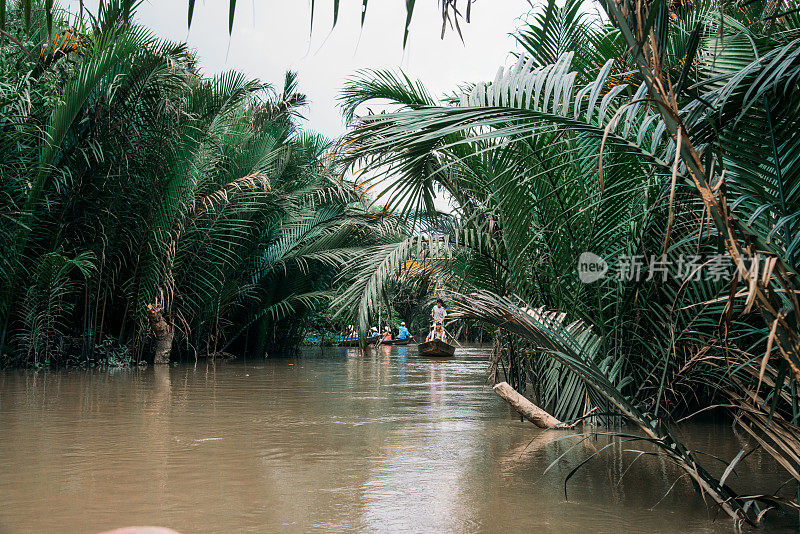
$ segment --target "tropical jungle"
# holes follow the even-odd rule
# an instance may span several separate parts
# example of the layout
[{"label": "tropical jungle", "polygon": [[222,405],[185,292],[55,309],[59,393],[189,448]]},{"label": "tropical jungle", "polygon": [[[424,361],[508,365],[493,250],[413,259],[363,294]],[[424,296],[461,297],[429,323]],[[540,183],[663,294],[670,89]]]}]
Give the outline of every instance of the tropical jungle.
[{"label": "tropical jungle", "polygon": [[[302,120],[309,103],[299,73],[287,69],[282,86],[271,85],[234,70],[207,77],[189,45],[165,40],[136,21],[137,1],[107,0],[76,15],[51,0],[0,1],[0,433],[11,429],[14,392],[39,391],[32,377],[168,372],[190,369],[234,366],[240,358],[300,368],[305,354],[352,332],[348,358],[378,358],[371,325],[402,325],[424,339],[437,298],[447,304],[446,333],[465,355],[475,348],[475,395],[500,403],[487,387],[502,382],[558,421],[557,453],[532,471],[537,477],[567,462],[558,480],[565,485],[608,455],[628,454],[621,476],[598,484],[616,487],[635,462],[662,462],[670,472],[665,498],[680,483],[723,528],[775,527],[776,516],[796,526],[800,509],[800,77],[800,4],[795,1],[544,0],[532,2],[518,24],[509,60],[484,79],[468,80],[440,95],[400,68],[360,69],[349,76],[337,98],[348,132],[330,140]],[[457,39],[472,18],[493,16],[491,2],[438,0],[443,38]],[[712,420],[737,439],[734,453],[695,446],[682,429]],[[577,431],[593,447],[577,457],[560,440]],[[221,31],[236,32],[234,2]],[[781,483],[759,478],[754,458]],[[416,2],[406,1],[405,40]],[[756,471],[747,484],[736,476],[739,468]],[[39,401],[61,398],[52,384]],[[336,23],[339,1],[310,8],[333,10]],[[362,25],[366,13],[376,4],[363,0]],[[195,1],[185,2],[191,24]],[[528,442],[536,430],[525,422]]]}]

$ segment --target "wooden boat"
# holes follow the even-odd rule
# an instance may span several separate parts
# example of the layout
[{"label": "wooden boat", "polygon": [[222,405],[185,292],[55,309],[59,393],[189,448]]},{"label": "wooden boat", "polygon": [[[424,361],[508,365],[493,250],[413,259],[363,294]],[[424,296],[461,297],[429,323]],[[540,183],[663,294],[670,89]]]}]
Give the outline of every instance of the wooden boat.
[{"label": "wooden boat", "polygon": [[[338,341],[338,346],[343,347],[359,347],[359,342],[358,338],[355,339],[346,339]],[[376,342],[378,338],[377,336],[366,337],[366,343],[368,344]]]},{"label": "wooden boat", "polygon": [[454,356],[455,350],[454,346],[440,340],[434,340],[429,342],[425,342],[418,345],[419,354],[425,356],[448,357]]},{"label": "wooden boat", "polygon": [[384,341],[380,343],[383,345],[397,345],[401,346],[403,345],[407,345],[411,343],[411,339],[409,338],[405,338],[407,339],[395,339],[388,341]]}]

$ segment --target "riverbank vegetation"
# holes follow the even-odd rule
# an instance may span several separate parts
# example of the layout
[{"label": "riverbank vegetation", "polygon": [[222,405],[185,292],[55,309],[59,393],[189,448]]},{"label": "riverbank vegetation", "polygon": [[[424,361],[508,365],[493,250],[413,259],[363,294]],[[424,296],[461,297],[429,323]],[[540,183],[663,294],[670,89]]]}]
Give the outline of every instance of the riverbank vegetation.
[{"label": "riverbank vegetation", "polygon": [[124,2],[105,2],[97,17],[71,18],[54,9],[51,33],[43,4],[29,11],[13,3],[7,14],[0,67],[0,275],[2,279],[0,349],[3,366],[83,365],[191,358],[235,349],[259,352],[296,344],[302,315],[329,298],[336,274],[354,249],[393,239],[397,231],[391,221],[362,207],[351,185],[341,180],[331,153],[331,141],[299,128],[297,118],[306,102],[294,73],[287,73],[284,86],[276,89],[233,70],[210,78],[201,76],[195,57],[184,44],[163,41],[133,22]]},{"label": "riverbank vegetation", "polygon": [[[358,117],[344,147],[351,166],[382,170],[364,181],[383,184],[400,212],[430,209],[433,193],[442,192],[453,202],[460,223],[448,233],[415,235],[376,254],[371,263],[353,266],[376,285],[401,275],[408,261],[424,262],[419,271],[445,285],[458,317],[482,320],[499,328],[494,363],[520,391],[529,383],[535,400],[562,420],[574,420],[596,409],[600,424],[613,424],[618,415],[638,426],[643,438],[682,468],[702,492],[738,521],[757,522],[763,509],[781,499],[740,497],[722,477],[713,477],[696,454],[680,444],[666,423],[716,406],[729,410],[740,428],[771,453],[795,481],[800,481],[797,380],[800,376],[797,253],[800,246],[798,156],[800,19],[793,3],[604,3],[611,24],[584,12],[580,1],[544,4],[516,36],[521,49],[515,64],[487,83],[469,84],[437,100],[421,83],[390,71],[363,71],[351,79],[341,98],[347,116],[366,102],[390,102],[402,109],[391,113]],[[352,298],[367,316],[376,290],[370,287]],[[578,262],[587,261],[599,276],[579,277]]]}]

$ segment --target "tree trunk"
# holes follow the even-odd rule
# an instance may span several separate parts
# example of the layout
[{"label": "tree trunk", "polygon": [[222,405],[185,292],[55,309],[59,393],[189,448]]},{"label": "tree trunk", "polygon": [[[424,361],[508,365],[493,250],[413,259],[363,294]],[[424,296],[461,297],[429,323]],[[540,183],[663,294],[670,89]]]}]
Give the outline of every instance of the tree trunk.
[{"label": "tree trunk", "polygon": [[505,400],[522,416],[540,428],[565,428],[560,421],[531,402],[515,390],[506,382],[500,382],[493,387],[494,391]]},{"label": "tree trunk", "polygon": [[170,359],[171,349],[174,336],[174,327],[167,322],[164,317],[161,309],[149,303],[147,307],[148,316],[151,328],[155,336],[156,341],[154,355],[154,364],[158,365],[163,364],[168,364]]}]

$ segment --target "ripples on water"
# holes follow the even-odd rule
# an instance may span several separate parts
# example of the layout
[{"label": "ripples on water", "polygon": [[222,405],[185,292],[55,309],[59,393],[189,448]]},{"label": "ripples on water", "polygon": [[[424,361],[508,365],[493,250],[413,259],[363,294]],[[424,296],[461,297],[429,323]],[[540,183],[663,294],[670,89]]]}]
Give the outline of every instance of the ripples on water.
[{"label": "ripples on water", "polygon": [[[731,522],[704,507],[684,479],[652,510],[680,473],[663,461],[647,457],[640,459],[620,478],[637,454],[624,451],[638,445],[616,443],[570,479],[566,501],[563,482],[571,468],[608,442],[601,438],[538,430],[516,418],[484,382],[488,349],[461,349],[454,360],[419,358],[413,347],[384,347],[363,356],[355,349],[309,349],[301,357],[110,372],[0,372],[0,534],[23,532],[93,533],[119,526],[142,524],[169,526],[184,533],[297,531],[536,532],[731,531]],[[730,460],[742,446],[725,425],[692,425],[684,428],[689,442]],[[755,488],[776,487],[783,480],[771,459],[756,451],[742,469],[736,486],[757,480]],[[545,468],[565,454],[546,475]]]}]

